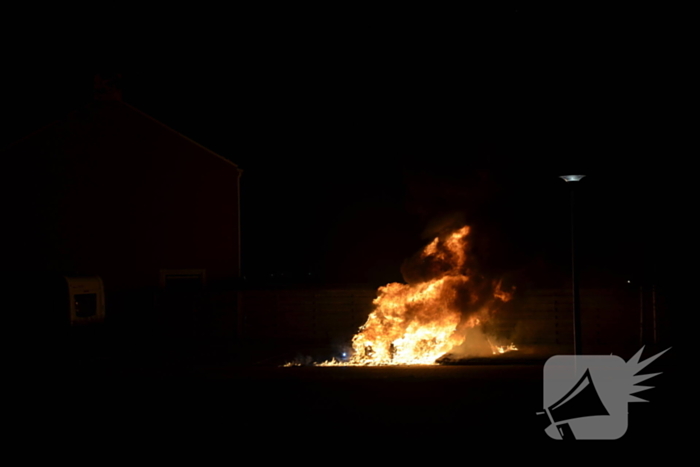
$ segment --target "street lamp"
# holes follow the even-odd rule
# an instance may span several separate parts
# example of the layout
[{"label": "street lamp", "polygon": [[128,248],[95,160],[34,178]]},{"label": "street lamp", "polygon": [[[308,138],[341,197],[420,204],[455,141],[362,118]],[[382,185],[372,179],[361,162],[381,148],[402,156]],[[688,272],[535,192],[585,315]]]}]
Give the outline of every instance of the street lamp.
[{"label": "street lamp", "polygon": [[567,182],[578,181],[579,181],[586,176],[584,175],[566,175],[564,176],[559,177],[563,179]]},{"label": "street lamp", "polygon": [[[574,345],[575,355],[582,355],[581,319],[580,316],[580,300],[576,258],[576,254],[574,230],[574,191],[575,184],[571,185],[571,229],[572,273],[573,303],[573,317]],[[578,182],[586,175],[565,175],[559,177],[568,182]]]}]

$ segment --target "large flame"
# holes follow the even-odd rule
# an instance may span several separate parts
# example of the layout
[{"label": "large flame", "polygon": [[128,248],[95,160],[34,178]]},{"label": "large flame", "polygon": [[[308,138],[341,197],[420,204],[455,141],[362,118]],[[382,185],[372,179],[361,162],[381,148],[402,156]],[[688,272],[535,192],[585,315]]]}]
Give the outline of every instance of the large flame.
[{"label": "large flame", "polygon": [[[434,364],[438,358],[464,342],[466,329],[478,326],[489,320],[500,304],[510,300],[512,294],[502,290],[500,282],[488,282],[472,273],[468,259],[470,227],[465,226],[447,235],[436,238],[422,250],[417,259],[421,270],[420,279],[411,284],[392,283],[380,288],[374,302],[375,308],[366,322],[352,340],[353,353],[348,362],[331,361],[321,365],[377,365]],[[497,346],[488,341],[494,354],[517,350],[514,345],[506,346]]]}]

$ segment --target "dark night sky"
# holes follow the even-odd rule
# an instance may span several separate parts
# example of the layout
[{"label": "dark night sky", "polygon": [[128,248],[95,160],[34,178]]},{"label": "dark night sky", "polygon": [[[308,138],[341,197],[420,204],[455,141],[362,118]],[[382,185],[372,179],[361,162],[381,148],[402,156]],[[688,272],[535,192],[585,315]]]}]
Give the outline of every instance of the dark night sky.
[{"label": "dark night sky", "polygon": [[[626,45],[623,40],[602,47],[580,38],[571,48],[540,36],[532,12],[507,10],[495,21],[503,28],[475,43],[464,37],[465,47],[382,35],[371,40],[327,30],[322,36],[300,32],[294,36],[260,34],[233,47],[157,54],[152,61],[110,61],[105,68],[123,71],[124,100],[242,167],[243,268],[246,276],[313,273],[332,280],[378,284],[401,279],[400,263],[424,244],[423,231],[440,217],[458,212],[476,229],[478,251],[484,270],[525,274],[543,262],[569,274],[569,187],[557,176],[573,171],[589,175],[580,183],[581,260],[593,279],[606,273],[648,281],[655,266],[658,280],[667,267],[676,206],[673,179],[676,129],[667,117],[670,104],[651,62],[661,56],[648,35]],[[13,117],[0,142],[2,146],[74,109],[90,98],[92,70],[48,67],[14,72],[3,77],[12,96],[4,111]]]}]

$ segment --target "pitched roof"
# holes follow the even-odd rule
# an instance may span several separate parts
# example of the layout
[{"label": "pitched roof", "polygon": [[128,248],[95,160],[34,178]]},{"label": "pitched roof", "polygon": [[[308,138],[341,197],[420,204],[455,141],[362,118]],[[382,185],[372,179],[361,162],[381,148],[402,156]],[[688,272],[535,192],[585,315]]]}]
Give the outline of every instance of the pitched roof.
[{"label": "pitched roof", "polygon": [[[146,118],[189,143],[198,147],[213,156],[233,166],[240,172],[243,172],[235,163],[196,142],[133,106],[122,101],[113,101],[108,105],[122,106],[122,108],[127,109],[132,112]],[[81,112],[89,111],[97,105],[103,104],[98,101],[93,101],[75,110],[47,125],[17,140],[11,144],[1,149],[0,152],[5,152],[28,140],[42,133],[59,124],[66,122]]]},{"label": "pitched roof", "polygon": [[237,168],[239,167],[230,160],[207,148],[187,137],[181,133],[171,128],[147,114],[136,108],[127,103],[121,102],[121,103],[129,108],[134,111],[149,119],[168,130],[176,134],[180,137],[189,142],[203,149],[210,154],[216,157],[221,159]]}]

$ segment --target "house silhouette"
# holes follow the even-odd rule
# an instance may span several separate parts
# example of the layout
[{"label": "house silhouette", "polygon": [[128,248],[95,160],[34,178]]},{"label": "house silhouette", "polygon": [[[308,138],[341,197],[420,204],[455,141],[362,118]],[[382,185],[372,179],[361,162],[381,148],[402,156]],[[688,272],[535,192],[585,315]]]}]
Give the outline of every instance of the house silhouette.
[{"label": "house silhouette", "polygon": [[106,302],[105,321],[125,330],[164,328],[186,330],[198,328],[191,323],[207,321],[209,328],[215,327],[216,315],[235,324],[235,308],[217,311],[209,298],[230,292],[240,273],[239,179],[242,172],[234,163],[195,142],[123,101],[115,83],[96,77],[94,98],[90,103],[3,149],[0,153],[4,168],[5,186],[9,188],[6,263],[15,295],[22,297],[21,315],[30,319],[31,326],[53,330],[67,326],[65,277],[100,277]]}]

